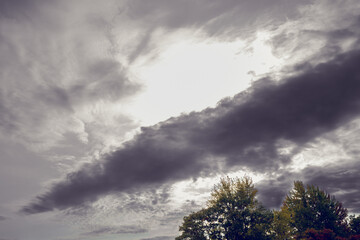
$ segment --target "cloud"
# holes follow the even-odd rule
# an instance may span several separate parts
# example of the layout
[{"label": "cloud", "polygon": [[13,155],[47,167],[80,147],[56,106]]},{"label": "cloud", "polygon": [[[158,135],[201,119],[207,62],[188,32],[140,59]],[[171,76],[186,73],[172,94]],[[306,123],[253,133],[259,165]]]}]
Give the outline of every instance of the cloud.
[{"label": "cloud", "polygon": [[302,173],[304,181],[309,184],[313,184],[323,189],[327,192],[335,196],[337,200],[343,203],[344,207],[349,209],[350,212],[360,213],[360,198],[358,192],[360,185],[358,179],[360,172],[360,165],[356,159],[353,163],[348,164],[336,165],[324,167],[309,167],[303,170]]},{"label": "cloud", "polygon": [[141,29],[130,45],[130,51],[128,60],[131,64],[139,57],[153,53],[155,49],[162,47],[159,43],[163,43],[164,35],[168,35],[173,32],[180,31],[185,29],[192,34],[196,34],[200,32],[208,37],[228,40],[232,40],[237,38],[252,39],[258,30],[270,29],[290,19],[299,17],[299,8],[308,5],[312,1],[306,0],[292,2],[281,0],[276,0],[268,1],[264,0],[248,1],[236,1],[230,0],[208,3],[210,2],[202,0],[196,1],[171,1],[157,0],[150,2],[137,0],[133,1],[128,1],[119,7],[121,10],[118,14],[118,23],[125,21],[130,25],[135,24]]},{"label": "cloud", "polygon": [[73,84],[73,86],[69,87],[68,92],[69,96],[72,96],[75,104],[78,102],[84,103],[95,102],[101,100],[117,101],[121,99],[134,94],[139,90],[140,86],[137,84],[130,81],[126,75],[126,71],[122,65],[118,62],[113,59],[104,59],[95,61],[87,66],[81,77],[85,80],[81,82]]},{"label": "cloud", "polygon": [[[108,9],[106,4],[95,7],[88,3],[85,8],[80,2],[71,5],[61,1],[57,1],[49,3],[44,1],[1,1],[0,6],[2,19],[0,25],[0,51],[1,55],[0,66],[1,71],[0,80],[1,87],[0,94],[1,105],[0,131],[12,137],[31,149],[40,150],[47,150],[63,140],[66,133],[75,133],[81,141],[87,141],[88,135],[92,133],[91,124],[96,116],[95,107],[104,103],[108,105],[117,104],[140,91],[140,85],[132,81],[127,68],[109,52],[114,46],[107,32],[111,25],[111,17],[116,12]],[[119,113],[112,112],[107,116],[110,122],[114,119],[120,120]],[[109,15],[102,15],[102,11],[106,11]]]},{"label": "cloud", "polygon": [[[267,208],[279,208],[284,200],[286,195],[291,188],[294,180],[294,176],[295,174],[285,179],[284,177],[285,173],[282,173],[280,177],[273,179],[267,179],[262,181],[258,184],[256,184],[256,188],[258,189],[258,200]],[[297,179],[296,176],[295,179]]]},{"label": "cloud", "polygon": [[6,217],[2,216],[0,216],[0,221],[3,221],[7,219]]},{"label": "cloud", "polygon": [[360,7],[357,1],[349,1],[349,6],[340,2],[330,1],[325,0],[320,2],[314,2],[309,5],[301,7],[300,12],[301,17],[295,18],[284,22],[278,27],[272,30],[272,38],[269,42],[272,47],[274,55],[279,57],[289,63],[305,62],[308,65],[313,65],[326,61],[332,56],[346,52],[352,49],[358,48],[359,44],[359,38],[360,34],[358,25],[359,19],[358,14]]},{"label": "cloud", "polygon": [[273,21],[286,19],[296,15],[299,6],[309,4],[311,1],[299,1],[295,3],[290,3],[286,1],[282,0],[264,1],[266,0],[246,1],[234,1],[230,0],[210,3],[202,0],[195,2],[191,1],[173,2],[171,1],[157,0],[150,3],[139,1],[129,1],[126,10],[128,17],[141,22],[146,25],[151,25],[162,26],[170,29],[190,27],[204,28],[210,35],[219,34],[229,34],[229,29],[233,30],[237,29],[236,34],[238,34],[246,28],[254,27],[254,25],[262,25],[268,23],[270,19]]},{"label": "cloud", "polygon": [[94,236],[106,234],[131,234],[142,233],[147,232],[147,230],[143,228],[136,226],[132,226],[132,225],[130,226],[111,227],[101,227],[97,229],[90,232],[83,233],[82,235],[90,236]]},{"label": "cloud", "polygon": [[174,236],[156,236],[158,237],[147,238],[139,239],[142,240],[167,240],[174,239]]},{"label": "cloud", "polygon": [[27,13],[33,11],[35,7],[36,1],[32,0],[20,0],[15,2],[10,0],[5,0],[0,2],[0,18],[19,18],[21,16],[27,16]]},{"label": "cloud", "polygon": [[360,119],[357,118],[330,132],[322,135],[304,145],[303,149],[295,156],[292,159],[292,163],[288,166],[279,170],[274,173],[267,174],[265,178],[256,185],[259,191],[259,199],[266,207],[273,208],[279,208],[286,195],[291,190],[294,181],[300,180],[307,184],[318,186],[323,190],[330,194],[343,203],[343,206],[353,213],[360,213],[360,200],[357,196],[359,185],[356,179],[360,171],[360,165],[358,161],[360,155],[359,146]]},{"label": "cloud", "polygon": [[[156,186],[188,178],[208,175],[222,167],[228,168],[243,167],[260,172],[275,170],[280,166],[286,166],[290,161],[290,157],[300,149],[304,144],[325,133],[333,130],[358,116],[360,100],[360,84],[358,63],[360,59],[360,51],[354,51],[339,56],[328,62],[306,70],[304,73],[276,82],[266,79],[256,82],[252,88],[230,99],[223,100],[216,108],[192,113],[168,120],[152,127],[144,128],[133,140],[126,143],[117,150],[105,156],[102,162],[84,165],[80,170],[67,175],[66,179],[55,184],[45,193],[38,196],[34,202],[24,207],[22,211],[29,214],[73,207],[88,201],[94,201],[101,195],[116,191],[123,192],[140,191],[150,186]],[[285,154],[279,151],[279,143],[285,140],[296,145],[296,149]]]},{"label": "cloud", "polygon": [[259,191],[259,199],[263,205],[269,208],[279,208],[288,193],[292,188],[294,180],[300,180],[307,184],[318,186],[319,188],[336,197],[338,201],[342,202],[344,207],[348,209],[352,213],[360,213],[360,199],[358,195],[358,190],[360,187],[359,181],[357,180],[360,173],[360,165],[357,161],[357,158],[350,161],[346,160],[341,160],[343,164],[335,163],[330,163],[325,166],[318,166],[310,165],[299,171],[295,171],[283,170],[278,173],[276,178],[263,180],[256,186]]}]

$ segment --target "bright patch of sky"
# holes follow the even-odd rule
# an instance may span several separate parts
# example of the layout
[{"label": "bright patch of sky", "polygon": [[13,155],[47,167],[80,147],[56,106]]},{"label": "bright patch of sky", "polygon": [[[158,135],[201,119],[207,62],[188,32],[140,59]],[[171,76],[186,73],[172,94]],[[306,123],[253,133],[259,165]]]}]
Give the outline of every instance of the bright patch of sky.
[{"label": "bright patch of sky", "polygon": [[137,81],[144,85],[144,90],[127,104],[120,108],[139,121],[142,126],[149,126],[165,120],[170,117],[193,111],[199,111],[208,107],[214,107],[218,101],[225,97],[234,95],[249,87],[253,80],[267,73],[276,71],[284,62],[272,54],[271,47],[266,42],[268,34],[264,33],[258,33],[256,40],[247,45],[245,41],[240,40],[229,42],[223,42],[209,41],[184,35],[178,42],[169,45],[153,60],[140,61],[131,68],[132,72],[136,74]]}]

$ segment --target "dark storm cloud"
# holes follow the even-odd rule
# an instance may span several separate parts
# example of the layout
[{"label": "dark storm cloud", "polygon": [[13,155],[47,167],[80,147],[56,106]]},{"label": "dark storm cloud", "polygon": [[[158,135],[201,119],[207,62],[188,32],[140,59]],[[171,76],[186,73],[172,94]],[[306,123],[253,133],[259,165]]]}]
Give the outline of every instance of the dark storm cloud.
[{"label": "dark storm cloud", "polygon": [[34,3],[38,1],[30,0],[19,0],[15,1],[11,0],[3,0],[1,1],[0,2],[0,18],[14,18],[26,16],[31,12],[34,10]]},{"label": "dark storm cloud", "polygon": [[344,161],[343,165],[335,164],[329,164],[326,166],[309,166],[299,172],[290,172],[285,170],[284,172],[280,173],[278,178],[270,180],[269,179],[261,181],[256,187],[259,192],[259,199],[263,205],[269,208],[279,208],[286,196],[293,186],[293,182],[297,180],[303,181],[306,184],[314,185],[325,191],[333,196],[335,196],[337,200],[343,203],[343,206],[353,213],[360,213],[360,198],[358,190],[360,189],[360,184],[359,180],[360,172],[360,165],[357,158],[350,161]]},{"label": "dark storm cloud", "polygon": [[294,176],[285,179],[284,176],[281,176],[280,179],[269,179],[261,181],[260,183],[255,186],[258,190],[258,200],[267,208],[279,208],[284,200],[286,195],[291,188],[294,180],[293,179]]},{"label": "dark storm cloud", "polygon": [[[357,116],[360,112],[360,70],[358,66],[360,59],[360,51],[356,51],[338,56],[331,61],[317,66],[300,75],[286,79],[280,83],[265,79],[259,81],[249,90],[219,103],[218,107],[173,118],[152,127],[143,128],[140,134],[116,151],[107,155],[101,163],[85,165],[81,170],[69,174],[66,179],[52,186],[48,192],[37,197],[36,201],[21,209],[26,213],[35,213],[76,206],[88,201],[96,200],[100,195],[115,191],[125,192],[140,191],[146,187],[159,185],[193,177],[206,176],[220,168],[219,160],[224,160],[226,168],[239,167],[246,167],[259,172],[276,169],[280,166],[288,163],[292,153],[285,155],[279,152],[279,142],[286,141],[296,144],[297,148],[326,132],[333,130]],[[273,199],[271,205],[277,204],[278,200]]]},{"label": "dark storm cloud", "polygon": [[316,167],[309,167],[303,170],[302,173],[305,183],[312,184],[318,186],[323,189],[330,194],[335,195],[336,199],[342,202],[344,207],[349,209],[350,212],[360,213],[360,198],[359,194],[360,184],[359,178],[360,174],[360,165],[357,158],[352,164],[344,164],[340,166]]}]

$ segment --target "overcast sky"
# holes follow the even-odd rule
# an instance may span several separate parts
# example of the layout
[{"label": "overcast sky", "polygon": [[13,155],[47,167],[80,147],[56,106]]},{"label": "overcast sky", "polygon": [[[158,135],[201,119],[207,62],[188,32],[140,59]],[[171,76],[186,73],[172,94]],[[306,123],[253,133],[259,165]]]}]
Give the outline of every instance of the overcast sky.
[{"label": "overcast sky", "polygon": [[0,240],[163,240],[174,239],[184,216],[203,207],[215,183],[223,176],[240,177],[246,175],[252,177],[259,192],[258,198],[268,208],[278,208],[295,179],[317,185],[336,196],[351,213],[360,213],[360,14],[360,2],[356,0],[218,0],[135,0],[111,1],[79,0],[75,1],[1,0],[0,8]]}]

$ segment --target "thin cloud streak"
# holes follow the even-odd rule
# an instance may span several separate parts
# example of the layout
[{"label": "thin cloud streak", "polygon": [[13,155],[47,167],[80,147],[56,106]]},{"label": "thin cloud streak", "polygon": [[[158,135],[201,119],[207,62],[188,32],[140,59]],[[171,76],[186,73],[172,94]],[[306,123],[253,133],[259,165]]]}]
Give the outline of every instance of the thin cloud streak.
[{"label": "thin cloud streak", "polygon": [[96,236],[106,234],[131,234],[142,233],[146,232],[146,229],[139,227],[137,227],[132,225],[130,226],[112,227],[101,227],[97,229],[90,232],[83,233],[82,235],[91,237],[92,236]]},{"label": "thin cloud streak", "polygon": [[158,47],[156,41],[161,41],[161,39],[152,39],[156,34],[156,30],[163,29],[165,33],[169,33],[183,29],[189,29],[193,32],[199,31],[203,34],[214,39],[219,39],[232,40],[237,38],[250,39],[254,39],[258,30],[266,29],[278,26],[285,21],[299,17],[299,8],[309,5],[312,2],[308,0],[300,0],[295,2],[291,2],[284,0],[269,0],[239,1],[227,0],[219,2],[197,1],[171,1],[157,0],[149,2],[138,0],[133,0],[120,7],[119,16],[119,21],[123,21],[123,15],[126,15],[126,19],[132,21],[137,22],[146,34],[140,34],[139,39],[135,43],[129,56],[130,64],[140,57],[148,54]]},{"label": "thin cloud streak", "polygon": [[266,79],[259,80],[251,89],[230,99],[224,100],[215,108],[170,119],[153,127],[143,128],[141,133],[118,150],[105,156],[102,163],[84,165],[79,171],[71,173],[62,181],[52,186],[47,193],[38,196],[34,201],[20,211],[30,214],[78,206],[82,203],[95,200],[101,195],[117,191],[124,192],[139,191],[143,188],[169,183],[188,178],[208,175],[222,168],[244,167],[259,172],[277,169],[288,164],[293,153],[283,154],[278,151],[278,142],[284,139],[298,146],[296,152],[306,143],[323,134],[332,130],[357,117],[360,112],[360,71],[358,67],[360,52],[354,51],[337,57],[327,63],[320,64],[313,68],[306,68],[302,74],[277,82]]}]

